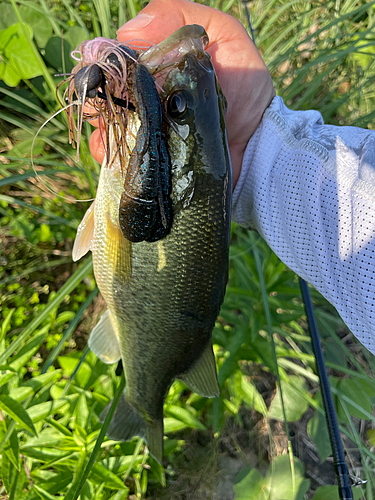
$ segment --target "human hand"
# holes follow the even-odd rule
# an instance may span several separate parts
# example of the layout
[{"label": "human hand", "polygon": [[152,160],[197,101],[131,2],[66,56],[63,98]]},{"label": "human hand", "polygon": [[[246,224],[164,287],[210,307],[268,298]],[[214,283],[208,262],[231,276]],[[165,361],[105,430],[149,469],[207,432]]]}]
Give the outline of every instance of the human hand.
[{"label": "human hand", "polygon": [[[120,28],[117,33],[117,38],[121,43],[134,39],[143,39],[157,44],[166,38],[183,25],[198,24],[204,27],[209,37],[209,44],[206,50],[211,56],[218,80],[228,103],[226,118],[228,141],[232,161],[234,186],[240,175],[243,156],[247,143],[257,128],[265,111],[275,94],[271,76],[251,39],[240,22],[231,16],[220,11],[188,0],[152,0],[149,4],[133,19]],[[100,133],[96,129],[90,139],[90,150],[95,159],[101,163],[104,158],[104,147]]]}]

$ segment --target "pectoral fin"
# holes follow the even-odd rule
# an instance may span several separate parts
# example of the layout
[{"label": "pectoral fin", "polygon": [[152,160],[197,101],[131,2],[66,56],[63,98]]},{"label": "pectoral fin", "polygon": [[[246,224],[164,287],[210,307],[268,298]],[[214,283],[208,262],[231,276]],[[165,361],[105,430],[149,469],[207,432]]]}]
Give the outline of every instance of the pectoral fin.
[{"label": "pectoral fin", "polygon": [[81,222],[78,227],[76,237],[73,248],[72,255],[73,261],[77,261],[82,257],[90,250],[94,232],[94,212],[95,200],[86,212]]},{"label": "pectoral fin", "polygon": [[189,371],[178,377],[180,379],[193,391],[204,397],[216,397],[220,394],[217,377],[217,373],[215,359],[211,342],[206,348],[202,355]]},{"label": "pectoral fin", "polygon": [[119,342],[112,323],[109,310],[107,309],[91,332],[88,344],[90,348],[98,357],[102,361],[107,364],[111,364],[120,360],[121,354]]}]

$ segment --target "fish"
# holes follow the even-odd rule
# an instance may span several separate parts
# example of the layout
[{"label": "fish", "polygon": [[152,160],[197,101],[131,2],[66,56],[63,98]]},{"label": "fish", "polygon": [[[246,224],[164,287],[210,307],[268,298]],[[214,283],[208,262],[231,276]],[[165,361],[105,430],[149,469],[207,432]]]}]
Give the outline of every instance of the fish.
[{"label": "fish", "polygon": [[[219,390],[212,338],[212,331],[224,298],[228,275],[231,211],[232,172],[225,125],[226,102],[217,80],[210,55],[205,51],[209,38],[203,27],[191,24],[178,30],[160,44],[138,54],[138,59],[129,65],[146,67],[158,92],[142,92],[149,85],[132,80],[129,96],[136,100],[126,112],[126,127],[121,138],[127,146],[118,154],[118,126],[112,124],[109,128],[108,153],[101,168],[96,197],[79,226],[73,249],[73,259],[78,260],[91,249],[96,282],[108,307],[89,337],[89,347],[105,363],[116,363],[121,359],[124,367],[126,386],[106,434],[111,440],[126,441],[135,436],[144,437],[151,453],[161,464],[163,453],[163,405],[170,386],[176,378],[181,380],[193,391],[204,397],[217,397]],[[136,232],[132,218],[122,219],[123,201],[128,195],[135,200],[135,225],[142,224],[143,212],[142,203],[147,202],[142,182],[128,181],[130,170],[133,181],[137,175],[149,182],[152,178],[164,186],[153,186],[152,202],[156,228],[152,235],[148,228],[142,241],[125,237],[122,225],[130,225],[129,233]],[[149,171],[144,155],[139,157],[139,145],[155,140],[157,134],[156,150],[161,158]],[[157,116],[152,125],[154,131],[144,127],[145,113],[139,112],[145,101]],[[89,81],[98,86],[100,78],[95,74]],[[102,422],[108,410],[108,406],[101,416]],[[93,97],[95,89],[88,88]]]}]

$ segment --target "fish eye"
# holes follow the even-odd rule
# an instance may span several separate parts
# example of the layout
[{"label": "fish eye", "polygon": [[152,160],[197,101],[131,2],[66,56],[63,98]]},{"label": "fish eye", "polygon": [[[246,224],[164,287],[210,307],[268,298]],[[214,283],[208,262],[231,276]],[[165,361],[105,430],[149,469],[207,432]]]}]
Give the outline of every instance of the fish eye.
[{"label": "fish eye", "polygon": [[174,92],[168,97],[167,106],[167,112],[170,118],[178,120],[185,119],[189,117],[192,110],[192,97],[190,93],[185,90],[179,90]]}]

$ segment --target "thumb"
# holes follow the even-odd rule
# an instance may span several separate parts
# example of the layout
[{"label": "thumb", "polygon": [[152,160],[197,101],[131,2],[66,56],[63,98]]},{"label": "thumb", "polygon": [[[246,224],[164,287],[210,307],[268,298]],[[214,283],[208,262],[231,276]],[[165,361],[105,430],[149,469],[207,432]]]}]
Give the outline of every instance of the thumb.
[{"label": "thumb", "polygon": [[190,24],[198,24],[204,27],[211,39],[216,41],[220,40],[222,31],[224,25],[230,32],[241,27],[246,34],[246,32],[240,23],[229,15],[217,10],[204,5],[187,0],[151,0],[149,4],[134,18],[128,22],[117,31],[117,37],[120,42],[130,41],[136,39],[142,39],[157,44],[162,41],[182,26]]},{"label": "thumb", "polygon": [[185,24],[182,8],[184,4],[191,3],[185,0],[151,0],[151,2],[134,18],[129,21],[117,31],[117,38],[120,42],[140,40],[141,39],[157,44],[163,40],[179,28]]}]

